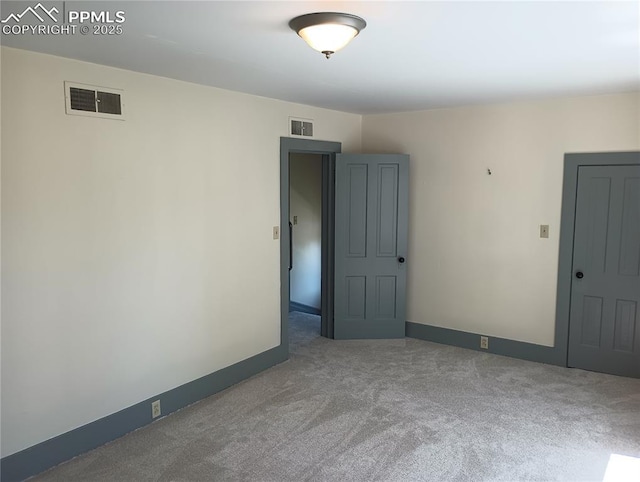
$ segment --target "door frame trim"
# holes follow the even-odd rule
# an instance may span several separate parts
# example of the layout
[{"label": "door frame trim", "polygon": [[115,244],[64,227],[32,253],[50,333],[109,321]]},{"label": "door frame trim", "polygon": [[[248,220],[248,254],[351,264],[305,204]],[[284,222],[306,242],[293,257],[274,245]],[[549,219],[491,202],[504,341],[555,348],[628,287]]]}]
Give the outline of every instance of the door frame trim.
[{"label": "door frame trim", "polygon": [[290,283],[288,266],[289,258],[289,234],[288,225],[290,217],[289,183],[290,153],[319,154],[323,156],[322,165],[322,212],[322,259],[321,278],[322,318],[321,334],[326,337],[333,338],[333,252],[334,174],[336,154],[341,153],[342,146],[340,142],[325,141],[284,137],[280,137],[280,144],[280,272],[281,294],[281,345],[288,355],[289,340],[288,323],[290,300]]},{"label": "door frame trim", "polygon": [[564,157],[564,167],[558,262],[555,336],[554,349],[554,359],[563,366],[568,366],[568,354],[571,289],[573,280],[573,253],[575,218],[578,175],[579,166],[588,166],[635,165],[640,165],[640,151],[628,151],[624,152],[568,153]]}]

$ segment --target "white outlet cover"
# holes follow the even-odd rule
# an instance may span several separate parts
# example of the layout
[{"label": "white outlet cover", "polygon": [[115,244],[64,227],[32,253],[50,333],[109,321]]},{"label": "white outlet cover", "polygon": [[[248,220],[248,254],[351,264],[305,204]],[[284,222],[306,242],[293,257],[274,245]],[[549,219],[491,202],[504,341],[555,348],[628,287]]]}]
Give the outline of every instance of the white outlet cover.
[{"label": "white outlet cover", "polygon": [[160,400],[158,400],[153,402],[152,403],[152,418],[155,418],[161,415],[161,409]]}]

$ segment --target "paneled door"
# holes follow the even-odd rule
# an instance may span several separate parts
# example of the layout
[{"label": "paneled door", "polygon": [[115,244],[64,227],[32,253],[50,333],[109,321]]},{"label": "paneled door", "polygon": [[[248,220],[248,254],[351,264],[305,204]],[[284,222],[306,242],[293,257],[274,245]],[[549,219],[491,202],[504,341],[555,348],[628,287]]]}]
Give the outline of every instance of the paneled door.
[{"label": "paneled door", "polygon": [[334,335],[337,339],[370,338],[397,338],[405,336],[406,309],[406,281],[407,265],[410,261],[407,257],[408,205],[408,181],[409,159],[408,155],[382,155],[338,154],[336,160],[335,232]]},{"label": "paneled door", "polygon": [[568,361],[568,366],[623,376],[640,377],[640,166],[583,166],[579,167],[575,218]]}]

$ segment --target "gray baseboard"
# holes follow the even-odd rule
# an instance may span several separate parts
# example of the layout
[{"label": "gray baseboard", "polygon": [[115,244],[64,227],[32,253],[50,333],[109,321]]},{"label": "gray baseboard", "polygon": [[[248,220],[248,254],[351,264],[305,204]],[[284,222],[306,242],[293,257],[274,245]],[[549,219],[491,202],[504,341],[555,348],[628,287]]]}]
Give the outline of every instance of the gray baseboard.
[{"label": "gray baseboard", "polygon": [[3,458],[0,462],[0,479],[4,482],[20,481],[44,471],[74,457],[89,451],[152,422],[151,411],[151,401],[160,400],[163,416],[217,393],[270,367],[282,362],[288,358],[288,347],[281,345],[257,355],[141,402],[108,416]]},{"label": "gray baseboard", "polygon": [[290,301],[290,311],[296,311],[316,315],[321,315],[321,310],[317,308],[307,305],[293,301]]},{"label": "gray baseboard", "polygon": [[567,366],[562,359],[557,348],[489,336],[489,349],[480,349],[480,334],[465,332],[406,321],[406,336],[413,338],[470,349],[537,362],[561,366]]},{"label": "gray baseboard", "polygon": [[[151,401],[161,400],[163,415],[166,415],[219,392],[268,368],[284,361],[288,358],[288,348],[281,345],[250,358],[153,397],[113,414],[3,458],[0,462],[0,479],[4,482],[20,481],[37,474],[68,460],[105,444],[152,422],[151,411]],[[557,349],[549,347],[494,337],[490,337],[489,350],[480,350],[479,345],[479,334],[465,332],[410,322],[406,322],[406,336],[414,338],[528,360],[562,366],[566,366]],[[296,311],[304,311],[304,307],[314,310],[314,308],[291,302]],[[320,314],[317,308],[314,314]]]}]

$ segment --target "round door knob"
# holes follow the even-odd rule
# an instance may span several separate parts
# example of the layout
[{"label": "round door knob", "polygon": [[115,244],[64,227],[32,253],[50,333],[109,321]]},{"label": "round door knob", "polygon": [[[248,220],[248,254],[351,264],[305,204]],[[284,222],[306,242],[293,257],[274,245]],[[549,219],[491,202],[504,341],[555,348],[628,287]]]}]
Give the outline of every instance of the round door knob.
[{"label": "round door knob", "polygon": [[403,263],[405,262],[405,258],[403,257],[399,257],[398,260],[399,263]]},{"label": "round door knob", "polygon": [[584,276],[583,272],[579,271],[577,272],[576,272],[575,276],[577,277],[575,278],[582,279]]}]

